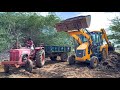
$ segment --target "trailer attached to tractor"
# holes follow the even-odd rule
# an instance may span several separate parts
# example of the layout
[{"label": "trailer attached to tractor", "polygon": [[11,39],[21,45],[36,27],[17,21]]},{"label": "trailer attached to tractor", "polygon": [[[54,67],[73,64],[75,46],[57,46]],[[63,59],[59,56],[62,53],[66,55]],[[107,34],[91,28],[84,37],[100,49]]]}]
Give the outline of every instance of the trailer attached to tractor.
[{"label": "trailer attached to tractor", "polygon": [[22,47],[18,49],[11,49],[10,52],[10,60],[6,61],[4,61],[3,60],[2,65],[4,65],[4,70],[7,74],[8,73],[11,67],[15,67],[18,68],[23,66],[24,67],[26,71],[31,72],[33,71],[31,70],[35,67],[42,68],[40,67],[44,66],[46,60],[44,59],[47,57],[51,57],[49,58],[53,61],[56,61],[57,56],[60,56],[61,57],[61,61],[67,61],[68,56],[68,52],[72,51],[71,50],[71,47],[67,46],[68,47],[62,46],[41,46],[40,44],[40,47],[35,47],[35,49],[33,50],[29,49],[25,47]]}]

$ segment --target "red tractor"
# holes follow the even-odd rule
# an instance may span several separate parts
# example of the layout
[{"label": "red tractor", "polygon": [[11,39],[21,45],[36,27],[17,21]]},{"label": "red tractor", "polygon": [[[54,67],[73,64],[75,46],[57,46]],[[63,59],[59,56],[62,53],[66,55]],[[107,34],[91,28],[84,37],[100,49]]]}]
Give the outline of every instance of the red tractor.
[{"label": "red tractor", "polygon": [[8,61],[4,61],[3,60],[2,65],[4,65],[4,70],[7,74],[8,73],[11,67],[15,67],[18,68],[22,66],[24,66],[26,71],[31,72],[32,72],[33,67],[39,67],[39,68],[43,66],[45,63],[45,54],[44,47],[40,46],[41,47],[37,47],[33,50],[23,47],[19,49],[11,49],[10,52],[10,60]]}]

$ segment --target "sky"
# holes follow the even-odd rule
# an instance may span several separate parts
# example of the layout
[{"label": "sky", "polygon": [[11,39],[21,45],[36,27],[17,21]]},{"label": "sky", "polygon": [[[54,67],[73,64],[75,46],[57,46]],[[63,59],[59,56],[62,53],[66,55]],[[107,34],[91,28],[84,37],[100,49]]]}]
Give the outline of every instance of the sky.
[{"label": "sky", "polygon": [[[91,23],[89,28],[87,29],[92,30],[98,30],[102,28],[109,30],[108,29],[108,28],[111,23],[111,21],[110,20],[117,16],[120,16],[120,12],[55,12],[57,16],[58,16],[62,19],[65,19],[78,16],[83,15],[91,15]],[[48,12],[41,12],[40,14],[44,16],[48,15]]]}]

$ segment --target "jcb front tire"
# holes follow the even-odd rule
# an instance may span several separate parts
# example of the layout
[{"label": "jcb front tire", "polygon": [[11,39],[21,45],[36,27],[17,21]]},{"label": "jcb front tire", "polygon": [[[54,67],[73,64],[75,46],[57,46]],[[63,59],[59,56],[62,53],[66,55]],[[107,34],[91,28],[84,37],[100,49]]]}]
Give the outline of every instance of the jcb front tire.
[{"label": "jcb front tire", "polygon": [[99,61],[97,57],[96,56],[92,56],[90,60],[90,67],[92,68],[96,68],[98,65]]}]

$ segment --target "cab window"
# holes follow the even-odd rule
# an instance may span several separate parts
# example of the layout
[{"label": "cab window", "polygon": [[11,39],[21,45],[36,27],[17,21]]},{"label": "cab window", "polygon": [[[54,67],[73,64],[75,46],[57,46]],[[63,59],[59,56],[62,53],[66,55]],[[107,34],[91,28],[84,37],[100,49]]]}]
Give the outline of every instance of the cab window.
[{"label": "cab window", "polygon": [[102,43],[102,39],[100,38],[102,38],[100,33],[91,33],[91,37],[94,43]]},{"label": "cab window", "polygon": [[86,36],[80,35],[78,35],[83,43],[88,41],[87,40],[85,37]]}]

